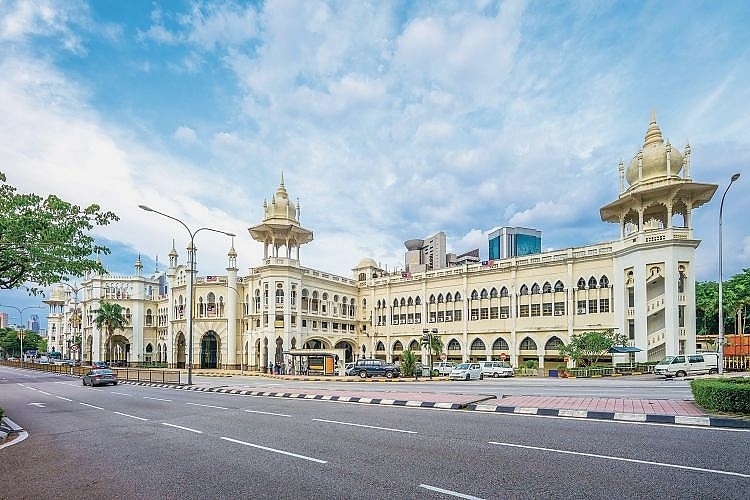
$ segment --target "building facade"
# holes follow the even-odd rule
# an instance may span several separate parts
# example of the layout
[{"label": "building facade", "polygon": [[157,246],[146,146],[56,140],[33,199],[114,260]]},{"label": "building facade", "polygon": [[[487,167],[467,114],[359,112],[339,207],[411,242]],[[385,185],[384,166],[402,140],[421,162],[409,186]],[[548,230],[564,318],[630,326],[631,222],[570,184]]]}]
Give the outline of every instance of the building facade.
[{"label": "building facade", "polygon": [[[340,363],[364,357],[398,361],[406,348],[420,353],[425,363],[428,355],[420,343],[423,329],[436,330],[451,361],[507,358],[515,366],[532,359],[541,367],[563,363],[557,348],[577,333],[613,328],[627,334],[638,362],[695,350],[694,253],[699,241],[693,239],[691,211],[710,201],[717,186],[692,181],[689,144],[682,153],[665,141],[653,115],[642,147],[627,168],[620,163],[620,192],[617,199],[600,209],[602,221],[620,224],[620,237],[615,241],[453,266],[429,262],[429,250],[440,256],[440,232],[428,246],[423,240],[406,242],[408,272],[386,272],[371,257],[360,260],[349,278],[301,266],[300,247],[313,240],[313,232],[300,225],[301,210],[290,201],[283,179],[269,204],[264,202],[264,220],[249,229],[250,236],[264,245],[264,260],[244,274],[238,272],[234,247],[228,249],[226,275],[194,278],[193,346],[187,344],[188,270],[172,247],[167,271],[144,276],[139,258],[132,276],[89,275],[82,283],[80,331],[84,340],[84,360],[113,360],[131,363],[156,362],[179,368],[186,367],[188,349],[193,348],[193,367],[263,370],[274,364],[290,366],[294,350],[335,350],[343,355]],[[64,352],[77,326],[71,319],[73,299],[61,286],[50,293],[49,343]],[[100,303],[105,300],[123,305],[129,323],[110,339],[92,323]]]},{"label": "building facade", "polygon": [[489,260],[512,258],[510,257],[520,257],[541,252],[541,241],[542,235],[541,231],[532,229],[516,227],[501,227],[491,232],[488,236]]}]

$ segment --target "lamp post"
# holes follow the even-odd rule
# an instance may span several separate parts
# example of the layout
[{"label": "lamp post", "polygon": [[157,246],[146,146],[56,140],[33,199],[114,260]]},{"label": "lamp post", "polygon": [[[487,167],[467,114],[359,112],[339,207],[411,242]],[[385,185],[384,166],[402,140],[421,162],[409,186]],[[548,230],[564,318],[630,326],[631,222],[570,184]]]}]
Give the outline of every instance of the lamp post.
[{"label": "lamp post", "polygon": [[721,199],[719,215],[719,233],[718,246],[719,262],[718,305],[718,320],[719,324],[718,339],[718,346],[719,360],[718,373],[723,375],[724,369],[724,336],[723,313],[723,272],[722,227],[722,222],[723,206],[726,195],[732,184],[740,178],[740,173],[736,173],[730,177],[730,181]]},{"label": "lamp post", "polygon": [[25,327],[23,320],[23,312],[30,309],[43,309],[43,306],[29,306],[22,308],[16,306],[8,305],[4,305],[0,304],[0,307],[3,307],[15,309],[19,315],[19,320],[21,324],[21,331],[19,332],[20,346],[21,354],[20,352],[21,368],[23,365],[24,358],[23,353],[23,339],[24,335]]},{"label": "lamp post", "polygon": [[[71,319],[71,323],[74,329],[73,335],[74,337],[74,346],[75,344],[75,337],[76,329],[80,331],[81,329],[81,325],[82,315],[78,315],[78,292],[84,288],[76,283],[72,284],[66,282],[61,282],[58,284],[68,287],[74,295],[74,308],[73,315]],[[81,333],[81,341],[79,346],[78,344],[79,352],[79,365],[83,366],[83,338]]]},{"label": "lamp post", "polygon": [[235,234],[212,228],[206,227],[202,227],[193,231],[180,219],[156,210],[145,205],[138,205],[141,209],[149,212],[153,212],[178,222],[186,229],[190,237],[190,243],[188,249],[188,265],[189,269],[188,284],[188,295],[187,300],[188,304],[187,319],[188,341],[188,365],[187,369],[188,375],[187,385],[192,385],[193,343],[192,345],[193,323],[193,275],[195,271],[195,251],[194,240],[196,235],[203,230],[210,231],[226,235],[232,237],[236,236]]}]

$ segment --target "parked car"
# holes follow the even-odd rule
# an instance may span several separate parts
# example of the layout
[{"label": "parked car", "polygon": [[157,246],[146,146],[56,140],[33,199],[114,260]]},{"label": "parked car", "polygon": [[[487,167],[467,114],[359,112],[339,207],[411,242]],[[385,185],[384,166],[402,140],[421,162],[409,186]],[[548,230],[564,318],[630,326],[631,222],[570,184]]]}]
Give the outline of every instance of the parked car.
[{"label": "parked car", "polygon": [[514,377],[514,370],[508,362],[502,361],[480,361],[479,363],[481,367],[483,376],[496,378],[501,377]]},{"label": "parked car", "polygon": [[99,368],[104,369],[109,368],[109,366],[106,362],[100,361],[93,361],[91,364],[91,368],[94,369]]},{"label": "parked car", "polygon": [[705,352],[696,354],[672,356],[668,356],[657,364],[654,368],[654,373],[658,375],[664,375],[666,379],[675,376],[680,377],[684,377],[688,375],[711,374],[718,374],[719,355],[715,352]]},{"label": "parked car", "polygon": [[344,370],[344,374],[347,376],[352,376],[357,374],[354,370],[355,363],[353,362],[348,362],[350,363],[345,363]]},{"label": "parked car", "polygon": [[449,375],[452,370],[456,367],[456,364],[452,362],[442,361],[433,364],[433,375]]},{"label": "parked car", "polygon": [[84,386],[88,385],[94,387],[94,386],[111,384],[113,385],[117,385],[118,381],[116,373],[109,369],[91,369],[82,378],[82,382]]},{"label": "parked car", "polygon": [[475,379],[482,380],[483,376],[481,367],[479,363],[461,363],[452,370],[449,375],[449,380],[473,380]]},{"label": "parked car", "polygon": [[356,374],[363,379],[379,375],[388,378],[400,377],[400,369],[397,365],[389,363],[379,359],[361,359],[356,362],[352,370]]}]

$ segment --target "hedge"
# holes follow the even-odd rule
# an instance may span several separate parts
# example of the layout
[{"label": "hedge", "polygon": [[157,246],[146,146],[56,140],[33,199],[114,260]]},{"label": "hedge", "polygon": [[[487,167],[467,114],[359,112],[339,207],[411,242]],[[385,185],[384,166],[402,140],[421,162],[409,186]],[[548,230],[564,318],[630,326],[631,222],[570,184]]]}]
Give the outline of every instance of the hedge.
[{"label": "hedge", "polygon": [[698,379],[691,381],[691,389],[695,402],[704,409],[724,412],[744,414],[750,415],[750,377],[736,377],[734,378],[716,378]]}]

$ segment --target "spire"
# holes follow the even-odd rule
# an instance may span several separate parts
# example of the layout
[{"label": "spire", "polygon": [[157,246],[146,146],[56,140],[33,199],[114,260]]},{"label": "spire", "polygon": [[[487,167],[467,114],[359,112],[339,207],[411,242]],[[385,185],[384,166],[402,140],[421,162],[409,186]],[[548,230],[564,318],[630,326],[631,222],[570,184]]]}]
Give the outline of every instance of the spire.
[{"label": "spire", "polygon": [[139,252],[134,268],[135,266],[136,275],[140,277],[143,267],[140,254]]},{"label": "spire", "polygon": [[661,131],[656,121],[656,115],[655,110],[652,109],[651,114],[651,118],[649,126],[645,136],[644,146],[651,144],[658,143],[663,143],[663,139]]},{"label": "spire", "polygon": [[156,254],[155,259],[155,271],[153,272],[158,273],[159,271],[159,258],[158,254]]}]

